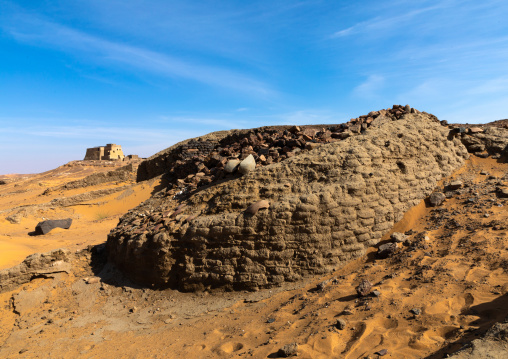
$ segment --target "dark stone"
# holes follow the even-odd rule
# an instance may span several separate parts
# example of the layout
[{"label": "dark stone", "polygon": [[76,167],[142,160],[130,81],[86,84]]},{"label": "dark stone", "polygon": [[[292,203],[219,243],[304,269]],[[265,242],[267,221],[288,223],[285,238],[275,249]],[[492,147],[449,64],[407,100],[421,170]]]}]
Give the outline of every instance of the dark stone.
[{"label": "dark stone", "polygon": [[377,254],[378,257],[382,259],[388,258],[390,256],[396,251],[397,247],[396,243],[389,243],[379,246]]},{"label": "dark stone", "polygon": [[478,157],[483,158],[487,158],[489,157],[489,153],[485,152],[485,153],[476,152],[475,155]]},{"label": "dark stone", "polygon": [[446,198],[444,194],[440,192],[433,192],[429,197],[429,202],[431,206],[435,207],[440,205],[444,202],[445,198]]},{"label": "dark stone", "polygon": [[35,234],[38,235],[44,235],[50,232],[52,229],[57,228],[69,229],[72,223],[72,219],[70,218],[66,218],[68,219],[56,220],[48,220],[41,222],[38,223],[35,229]]},{"label": "dark stone", "polygon": [[452,190],[456,190],[462,187],[463,183],[461,182],[463,181],[458,180],[451,182],[447,187],[447,189]]},{"label": "dark stone", "polygon": [[387,349],[383,349],[378,351],[374,354],[380,355],[378,356],[383,356],[387,354],[388,352],[388,350]]},{"label": "dark stone", "polygon": [[368,280],[364,279],[356,288],[356,291],[359,296],[364,297],[370,294],[370,291],[372,287],[372,283]]},{"label": "dark stone", "polygon": [[296,343],[285,344],[281,349],[279,349],[277,353],[279,357],[283,357],[284,358],[292,356],[297,354],[298,346],[298,344]]},{"label": "dark stone", "polygon": [[418,308],[414,308],[409,311],[416,316],[421,314],[421,309]]}]

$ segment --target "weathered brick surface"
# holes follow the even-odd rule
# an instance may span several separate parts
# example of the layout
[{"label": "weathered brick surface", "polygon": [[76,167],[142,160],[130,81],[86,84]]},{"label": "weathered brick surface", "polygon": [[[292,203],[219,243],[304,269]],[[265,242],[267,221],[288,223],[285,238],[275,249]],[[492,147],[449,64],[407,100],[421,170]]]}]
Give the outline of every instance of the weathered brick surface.
[{"label": "weathered brick surface", "polygon": [[[179,197],[156,196],[122,218],[119,224],[108,237],[109,259],[135,281],[147,285],[174,286],[184,290],[199,290],[209,287],[230,287],[236,289],[253,289],[278,285],[286,281],[295,281],[306,275],[327,273],[342,264],[365,253],[366,248],[377,243],[380,239],[406,211],[431,193],[438,180],[460,167],[468,155],[459,138],[449,135],[449,129],[436,122],[434,116],[411,112],[396,119],[379,112],[375,121],[370,121],[368,129],[339,141],[323,144],[277,163],[260,167],[241,177],[232,177],[198,189],[179,201]],[[268,200],[271,206],[252,215],[244,212],[251,204],[261,200]]]}]

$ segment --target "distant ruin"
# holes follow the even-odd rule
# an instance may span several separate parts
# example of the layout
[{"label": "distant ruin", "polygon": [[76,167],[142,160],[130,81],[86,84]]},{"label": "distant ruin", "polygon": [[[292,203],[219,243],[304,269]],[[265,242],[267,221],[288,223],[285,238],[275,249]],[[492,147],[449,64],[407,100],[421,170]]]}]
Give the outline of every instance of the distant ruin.
[{"label": "distant ruin", "polygon": [[108,144],[105,146],[95,147],[87,149],[86,154],[84,160],[123,160],[125,157],[123,153],[122,149],[120,145],[112,144]]}]

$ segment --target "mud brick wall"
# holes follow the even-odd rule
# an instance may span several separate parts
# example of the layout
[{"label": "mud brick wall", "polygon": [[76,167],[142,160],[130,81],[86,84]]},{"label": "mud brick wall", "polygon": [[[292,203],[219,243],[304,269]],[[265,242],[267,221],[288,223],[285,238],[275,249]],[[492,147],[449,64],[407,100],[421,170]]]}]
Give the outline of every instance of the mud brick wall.
[{"label": "mud brick wall", "polygon": [[[362,133],[337,142],[325,143],[311,150],[278,163],[258,168],[246,175],[222,182],[195,192],[182,202],[167,197],[153,198],[121,219],[120,223],[109,235],[107,245],[110,260],[134,281],[147,285],[178,287],[183,290],[200,290],[210,287],[221,287],[252,290],[278,285],[287,281],[295,281],[307,275],[327,273],[350,260],[364,254],[366,249],[374,244],[411,208],[432,192],[439,180],[461,166],[468,153],[460,139],[449,135],[450,130],[437,122],[430,114],[409,113],[398,120],[381,116]],[[269,200],[270,208],[259,210],[255,215],[245,212],[249,205],[261,200]]]}]

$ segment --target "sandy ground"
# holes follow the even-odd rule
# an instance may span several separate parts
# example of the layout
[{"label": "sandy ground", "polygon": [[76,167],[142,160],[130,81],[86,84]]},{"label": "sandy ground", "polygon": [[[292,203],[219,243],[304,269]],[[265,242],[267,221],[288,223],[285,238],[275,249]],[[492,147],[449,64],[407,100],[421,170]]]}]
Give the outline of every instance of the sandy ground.
[{"label": "sandy ground", "polygon": [[[508,164],[474,157],[452,177],[461,180],[467,185],[440,207],[430,209],[424,202],[410,210],[381,243],[388,241],[392,231],[411,233],[407,243],[401,244],[391,257],[379,260],[376,248],[328,276],[313,278],[281,288],[250,293],[244,292],[181,293],[173,290],[156,291],[131,285],[107,265],[103,267],[100,255],[90,258],[84,254],[76,261],[73,273],[35,279],[15,290],[0,294],[0,358],[195,358],[278,357],[277,350],[288,343],[298,343],[298,358],[442,358],[462,347],[508,315],[507,200],[498,198],[492,190],[508,172]],[[2,267],[18,262],[28,253],[64,246],[78,248],[103,242],[110,228],[115,225],[119,214],[150,194],[154,184],[135,184],[132,195],[119,199],[120,192],[100,200],[101,205],[92,204],[54,210],[70,211],[79,218],[69,231],[60,230],[43,239],[26,235],[40,218],[29,215],[14,226],[2,219],[0,240]],[[14,203],[35,203],[44,189],[35,186],[26,191],[0,198],[0,211]],[[364,279],[368,279],[378,293],[360,299],[354,288]],[[338,319],[343,320],[344,328],[337,326]],[[107,218],[99,218],[99,213],[108,213]]]},{"label": "sandy ground", "polygon": [[[42,195],[49,188],[54,188],[71,181],[83,178],[93,173],[110,171],[116,167],[84,166],[62,166],[57,169],[40,174],[32,175],[20,175],[0,176],[14,181],[0,187],[0,269],[7,268],[19,263],[30,254],[40,252],[45,252],[62,247],[77,249],[104,242],[107,234],[117,223],[120,216],[149,197],[158,181],[138,183],[107,183],[102,185],[55,192],[48,195]],[[81,202],[75,205],[62,207],[53,205],[51,201],[56,199],[74,196],[92,191],[125,187],[125,189],[107,196]],[[73,223],[70,229],[66,230],[57,228],[45,236],[30,236],[29,233],[33,231],[38,223],[46,219],[62,219],[72,217]],[[17,217],[18,223],[12,223],[5,218],[10,217]]]}]

